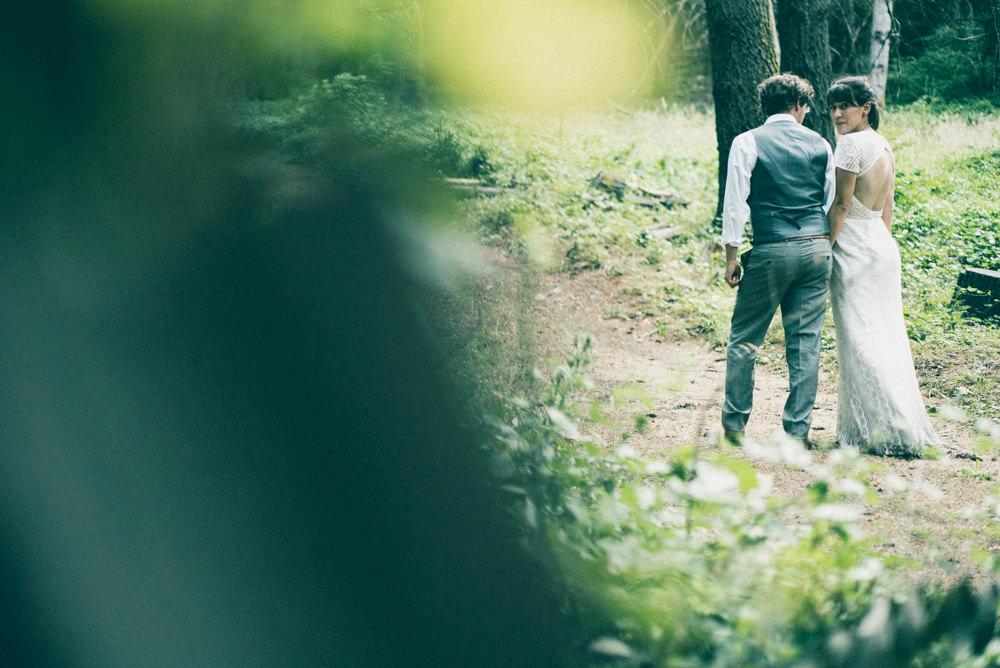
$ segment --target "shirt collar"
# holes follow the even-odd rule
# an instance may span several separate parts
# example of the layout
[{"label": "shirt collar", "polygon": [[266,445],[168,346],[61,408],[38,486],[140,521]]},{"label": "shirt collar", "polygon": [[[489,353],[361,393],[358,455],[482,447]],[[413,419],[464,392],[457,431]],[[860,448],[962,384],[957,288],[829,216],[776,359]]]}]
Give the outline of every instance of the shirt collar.
[{"label": "shirt collar", "polygon": [[774,122],[787,121],[797,122],[794,117],[790,114],[786,113],[780,113],[778,114],[774,114],[768,117],[764,124],[769,124]]}]

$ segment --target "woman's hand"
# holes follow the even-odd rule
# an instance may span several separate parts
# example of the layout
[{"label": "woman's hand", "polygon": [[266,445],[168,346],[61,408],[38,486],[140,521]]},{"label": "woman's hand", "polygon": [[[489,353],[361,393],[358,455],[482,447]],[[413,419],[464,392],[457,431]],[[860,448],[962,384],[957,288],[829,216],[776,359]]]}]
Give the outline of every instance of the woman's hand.
[{"label": "woman's hand", "polygon": [[830,230],[830,241],[832,247],[838,237],[848,213],[854,194],[856,183],[857,175],[837,167],[836,172],[836,193],[832,204],[828,212],[828,222]]}]

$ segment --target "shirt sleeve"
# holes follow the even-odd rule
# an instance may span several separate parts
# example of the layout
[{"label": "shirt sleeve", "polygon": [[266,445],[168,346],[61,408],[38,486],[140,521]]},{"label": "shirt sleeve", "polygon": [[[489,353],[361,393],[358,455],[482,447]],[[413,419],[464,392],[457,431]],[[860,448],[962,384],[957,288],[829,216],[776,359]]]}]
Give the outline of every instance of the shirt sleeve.
[{"label": "shirt sleeve", "polygon": [[862,151],[860,146],[848,134],[841,137],[837,144],[834,156],[834,163],[835,167],[857,174],[861,171]]},{"label": "shirt sleeve", "polygon": [[745,227],[750,218],[750,208],[747,202],[750,192],[750,177],[757,160],[756,143],[751,132],[747,132],[735,137],[728,157],[726,185],[723,206],[723,229],[722,240],[725,245],[738,247],[742,244]]},{"label": "shirt sleeve", "polygon": [[836,185],[834,155],[829,143],[825,139],[824,143],[827,153],[827,165],[824,189],[824,199],[823,208],[824,212],[828,212],[833,202],[836,191]]}]

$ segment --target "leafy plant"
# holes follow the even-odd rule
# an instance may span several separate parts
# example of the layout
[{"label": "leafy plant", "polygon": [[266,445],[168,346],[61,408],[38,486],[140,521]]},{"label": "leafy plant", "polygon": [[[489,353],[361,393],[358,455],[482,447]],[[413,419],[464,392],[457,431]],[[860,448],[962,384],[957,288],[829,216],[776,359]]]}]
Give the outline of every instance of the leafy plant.
[{"label": "leafy plant", "polygon": [[[557,563],[570,613],[581,629],[580,645],[596,658],[668,665],[795,665],[806,658],[819,665],[878,666],[920,658],[922,665],[953,665],[963,659],[971,666],[1000,650],[991,644],[997,609],[997,589],[978,591],[966,585],[950,591],[907,592],[898,576],[905,563],[887,559],[856,531],[863,502],[877,495],[869,480],[876,467],[852,450],[835,451],[821,464],[793,440],[745,444],[750,461],[722,449],[679,448],[662,458],[641,456],[627,446],[600,443],[586,436],[586,414],[604,416],[601,410],[582,411],[573,396],[585,387],[591,340],[578,336],[574,351],[554,370],[537,398],[505,398],[487,421],[494,440],[487,447],[499,482],[512,498],[512,508],[539,555]],[[814,481],[796,498],[778,498],[771,492],[771,480],[750,462],[778,463],[808,472]],[[888,496],[905,497],[912,489],[898,480]]]}]

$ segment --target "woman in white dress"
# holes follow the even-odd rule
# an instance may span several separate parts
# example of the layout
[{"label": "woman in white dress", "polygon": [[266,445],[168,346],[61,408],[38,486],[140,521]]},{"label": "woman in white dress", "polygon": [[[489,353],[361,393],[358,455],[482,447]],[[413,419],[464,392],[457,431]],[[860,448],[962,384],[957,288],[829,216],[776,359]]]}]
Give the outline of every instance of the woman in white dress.
[{"label": "woman in white dress", "polygon": [[895,169],[893,153],[885,139],[876,132],[880,122],[874,88],[864,77],[846,77],[835,82],[827,95],[838,138],[833,160],[836,168],[836,198],[828,213],[833,247],[833,269],[830,288],[840,371],[837,434],[839,443],[873,454],[912,457],[922,456],[928,446],[937,445],[939,440],[929,420],[919,391],[903,315],[901,296],[901,267],[899,249],[891,233]]}]

